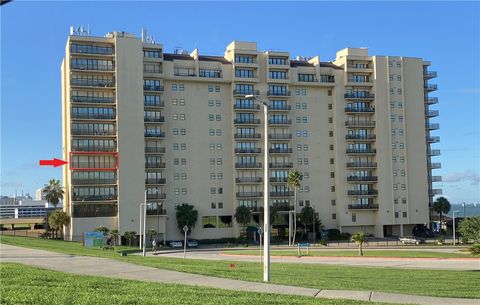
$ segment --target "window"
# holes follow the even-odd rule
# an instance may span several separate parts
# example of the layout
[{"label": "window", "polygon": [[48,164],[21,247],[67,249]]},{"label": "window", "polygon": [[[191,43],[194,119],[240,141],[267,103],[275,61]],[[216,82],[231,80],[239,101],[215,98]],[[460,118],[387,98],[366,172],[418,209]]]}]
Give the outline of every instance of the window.
[{"label": "window", "polygon": [[303,137],[308,137],[308,132],[309,131],[305,130],[303,132]]},{"label": "window", "polygon": [[185,89],[185,88],[184,84],[179,84],[179,91],[184,91]]},{"label": "window", "polygon": [[392,149],[396,149],[396,143],[392,143],[392,145],[391,143]]},{"label": "window", "polygon": [[179,158],[175,158],[174,161],[174,165],[179,165]]},{"label": "window", "polygon": [[175,195],[180,195],[180,188],[175,188],[174,191]]},{"label": "window", "polygon": [[332,104],[328,104],[328,109],[331,110],[333,109],[333,105]]},{"label": "window", "polygon": [[210,179],[212,180],[216,179],[216,174],[214,173],[210,173]]},{"label": "window", "polygon": [[186,144],[185,143],[181,143],[181,150],[186,150]]},{"label": "window", "polygon": [[172,116],[172,120],[178,120],[179,117],[177,113],[173,113]]},{"label": "window", "polygon": [[186,118],[185,114],[180,114],[179,118],[181,119],[179,120],[185,120]]},{"label": "window", "polygon": [[331,192],[335,192],[335,186],[331,186],[331,188],[330,186]]},{"label": "window", "polygon": [[232,227],[232,216],[218,216],[218,228],[227,228]]},{"label": "window", "polygon": [[172,84],[171,87],[172,92],[173,91],[177,91],[177,84]]},{"label": "window", "polygon": [[185,106],[185,100],[183,99],[179,99],[179,105],[181,106]]},{"label": "window", "polygon": [[398,204],[398,198],[395,198],[394,200],[394,204]]},{"label": "window", "polygon": [[394,213],[396,219],[397,218],[399,217],[399,213],[397,212]]},{"label": "window", "polygon": [[403,163],[405,162],[405,157],[403,156],[400,157],[400,162]]},{"label": "window", "polygon": [[301,95],[304,96],[308,95],[307,94],[307,93],[306,89],[302,89],[301,91]]},{"label": "window", "polygon": [[329,131],[329,137],[333,137],[334,133],[333,135],[333,131]]},{"label": "window", "polygon": [[304,165],[308,165],[309,161],[309,159],[308,158],[304,158],[303,163],[304,161]]},{"label": "window", "polygon": [[331,178],[335,178],[335,172],[330,172],[330,176]]},{"label": "window", "polygon": [[394,184],[393,187],[394,190],[398,190],[398,184]]},{"label": "window", "polygon": [[335,220],[336,220],[336,213],[333,213],[332,215],[332,219]]},{"label": "window", "polygon": [[333,117],[329,117],[328,120],[329,123],[333,123]]},{"label": "window", "polygon": [[221,101],[220,100],[216,100],[215,102],[215,106],[217,107],[221,107]]},{"label": "window", "polygon": [[211,143],[209,145],[209,149],[211,150],[215,150],[215,144]]},{"label": "window", "polygon": [[406,190],[406,184],[402,184],[401,187],[402,190]]},{"label": "window", "polygon": [[208,118],[210,122],[211,121],[214,121],[215,117],[213,114],[209,114]]},{"label": "window", "polygon": [[403,116],[401,115],[399,115],[398,120],[399,122],[403,122]]},{"label": "window", "polygon": [[331,205],[334,206],[336,205],[336,200],[334,199],[331,200]]},{"label": "window", "polygon": [[210,188],[211,195],[212,194],[216,194],[216,189],[217,188],[214,187]]},{"label": "window", "polygon": [[399,135],[403,135],[404,134],[404,130],[403,129],[399,129]]},{"label": "window", "polygon": [[399,88],[397,90],[398,95],[402,95],[402,90],[403,89]]},{"label": "window", "polygon": [[178,103],[177,99],[172,99],[172,105],[178,105]]},{"label": "window", "polygon": [[210,165],[215,165],[215,158],[210,158]]},{"label": "window", "polygon": [[402,204],[406,204],[407,203],[407,199],[406,198],[402,198]]},{"label": "window", "polygon": [[401,108],[403,108],[403,102],[401,101],[398,102],[398,107]]},{"label": "window", "polygon": [[401,170],[401,176],[405,176],[405,170]]},{"label": "window", "polygon": [[208,100],[208,106],[210,107],[214,107],[214,101],[212,100]]},{"label": "window", "polygon": [[394,94],[394,88],[390,88],[389,91],[391,96],[392,95]]},{"label": "window", "polygon": [[212,85],[208,85],[208,92],[214,92],[214,86]]},{"label": "window", "polygon": [[332,90],[328,90],[327,92],[328,96],[332,96]]},{"label": "window", "polygon": [[221,121],[221,115],[216,115],[215,118],[216,121]]},{"label": "window", "polygon": [[389,81],[393,81],[393,74],[392,74],[390,75],[389,76]]},{"label": "window", "polygon": [[223,209],[223,202],[218,202],[218,207],[219,209]]},{"label": "window", "polygon": [[329,148],[330,151],[333,151],[334,149],[334,145],[330,145]]},{"label": "window", "polygon": [[224,188],[220,187],[218,189],[218,194],[223,194],[223,189]]},{"label": "window", "polygon": [[297,144],[297,151],[301,151],[302,149],[302,145],[301,144]]},{"label": "window", "polygon": [[397,75],[397,81],[401,81],[401,75]]},{"label": "window", "polygon": [[390,107],[393,108],[395,107],[395,102],[393,101],[390,102]]},{"label": "window", "polygon": [[187,180],[187,173],[181,173],[181,179],[183,180]]},{"label": "window", "polygon": [[203,228],[216,228],[217,226],[217,217],[215,216],[203,216],[202,219],[202,224]]},{"label": "window", "polygon": [[401,67],[401,62],[399,61],[396,62],[396,67],[399,68]]},{"label": "window", "polygon": [[222,165],[222,158],[217,158],[217,165]]},{"label": "window", "polygon": [[303,200],[300,200],[299,202],[299,206],[302,207],[304,205]]},{"label": "window", "polygon": [[217,178],[218,180],[222,180],[223,178],[223,173],[217,173]]},{"label": "window", "polygon": [[222,130],[220,129],[216,129],[216,134],[217,136],[221,136],[222,134]]},{"label": "window", "polygon": [[310,188],[309,190],[309,186],[305,186],[304,189],[305,192],[309,192]]},{"label": "window", "polygon": [[404,149],[404,143],[399,143],[399,147],[400,149]]},{"label": "window", "polygon": [[179,144],[178,143],[174,143],[173,146],[173,150],[179,150]]},{"label": "window", "polygon": [[393,61],[389,61],[389,67],[393,67]]},{"label": "window", "polygon": [[334,159],[332,158],[330,158],[330,164],[334,164]]},{"label": "window", "polygon": [[303,151],[308,151],[308,144],[304,144],[303,147]]},{"label": "window", "polygon": [[352,222],[356,222],[357,219],[356,214],[357,213],[352,213],[351,215],[352,219],[351,217],[352,221]]},{"label": "window", "polygon": [[174,176],[174,180],[179,180],[180,178],[180,177],[179,173],[175,173]]},{"label": "window", "polygon": [[186,158],[182,158],[181,161],[181,165],[186,165],[187,163],[187,162]]},{"label": "window", "polygon": [[220,92],[220,87],[221,86],[217,85],[215,87],[215,92]]},{"label": "window", "polygon": [[215,202],[211,202],[211,209],[216,209],[216,203]]},{"label": "window", "polygon": [[214,136],[215,134],[215,129],[209,129],[209,136]]},{"label": "window", "polygon": [[302,109],[305,110],[307,109],[307,103],[302,103]]},{"label": "window", "polygon": [[397,176],[397,171],[395,170],[392,172],[393,176]]},{"label": "window", "polygon": [[304,172],[303,175],[304,180],[305,179],[309,179],[309,172]]},{"label": "window", "polygon": [[217,150],[222,150],[223,146],[220,142],[219,144],[216,145]]},{"label": "window", "polygon": [[391,134],[394,135],[396,134],[396,130],[395,129],[391,129]]},{"label": "window", "polygon": [[403,213],[403,218],[406,218],[407,216],[407,212],[403,212],[402,215]]},{"label": "window", "polygon": [[296,103],[295,105],[295,109],[301,109],[301,104],[300,103]]}]

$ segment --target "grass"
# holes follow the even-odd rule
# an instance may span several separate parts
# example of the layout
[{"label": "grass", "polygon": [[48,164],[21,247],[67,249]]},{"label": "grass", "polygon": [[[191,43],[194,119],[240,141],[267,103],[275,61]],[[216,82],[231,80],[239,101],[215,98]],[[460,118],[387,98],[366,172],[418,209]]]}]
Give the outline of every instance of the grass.
[{"label": "grass", "polygon": [[[312,264],[280,264],[276,263],[271,265],[271,277],[273,283],[306,287],[327,289],[366,290],[445,297],[474,298],[480,298],[480,290],[471,287],[480,287],[480,272],[472,271],[458,271],[424,270],[366,267],[339,266]],[[85,249],[79,243],[21,237],[1,236],[0,242],[13,245],[46,250],[70,254],[107,257],[130,263],[171,270],[242,280],[260,282],[262,278],[262,267],[260,263],[250,262],[235,262],[237,268],[229,268],[230,261],[185,260],[177,258],[157,257],[145,257],[134,255],[122,257],[117,253],[95,249]]]},{"label": "grass", "polygon": [[[408,258],[457,258],[480,257],[477,255],[475,256],[468,253],[452,253],[428,251],[390,250],[374,250],[364,249],[364,256],[369,257],[385,257]],[[358,257],[358,250],[329,250],[325,251],[319,250],[310,250],[308,255],[306,254],[306,250],[302,248],[301,252],[302,256],[323,257]],[[271,250],[271,256],[297,256],[299,251],[295,250]],[[226,254],[249,255],[259,255],[259,250],[236,250],[226,252]]]},{"label": "grass", "polygon": [[126,304],[130,305],[139,304],[158,304],[181,305],[187,304],[196,305],[215,305],[219,304],[238,305],[263,304],[296,305],[304,304],[319,305],[352,305],[359,304],[366,305],[367,302],[322,299],[310,297],[290,296],[244,292],[240,292],[209,288],[170,284],[153,283],[128,280],[123,280],[81,275],[72,275],[60,272],[31,267],[19,264],[3,263],[0,267],[0,271],[2,278],[2,284],[0,290],[0,304],[16,304],[33,305],[42,304],[55,305],[72,304],[79,305],[86,304],[91,305]]}]

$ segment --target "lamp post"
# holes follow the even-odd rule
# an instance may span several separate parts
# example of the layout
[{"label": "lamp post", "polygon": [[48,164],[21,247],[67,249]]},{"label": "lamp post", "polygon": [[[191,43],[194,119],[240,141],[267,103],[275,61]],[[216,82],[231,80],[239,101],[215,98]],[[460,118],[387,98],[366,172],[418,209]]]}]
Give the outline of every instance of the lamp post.
[{"label": "lamp post", "polygon": [[263,105],[264,113],[264,227],[263,231],[264,235],[263,268],[263,282],[269,282],[270,276],[270,216],[269,207],[268,178],[268,104],[264,101],[259,100],[254,94],[250,94],[245,96],[245,98],[255,100]]},{"label": "lamp post", "polygon": [[[146,244],[145,246],[146,238],[146,224],[147,196],[147,192],[145,191],[144,203],[140,203],[140,230],[139,237],[140,241],[139,243],[142,250],[142,255],[146,257]],[[143,236],[142,234],[143,231]]]},{"label": "lamp post", "polygon": [[456,235],[455,230],[456,232],[455,223],[455,213],[459,213],[459,211],[454,211],[452,212],[453,218],[453,246],[457,245],[456,244]]},{"label": "lamp post", "polygon": [[463,210],[464,213],[463,214],[464,220],[466,217],[466,203],[464,202],[462,204],[464,212]]}]

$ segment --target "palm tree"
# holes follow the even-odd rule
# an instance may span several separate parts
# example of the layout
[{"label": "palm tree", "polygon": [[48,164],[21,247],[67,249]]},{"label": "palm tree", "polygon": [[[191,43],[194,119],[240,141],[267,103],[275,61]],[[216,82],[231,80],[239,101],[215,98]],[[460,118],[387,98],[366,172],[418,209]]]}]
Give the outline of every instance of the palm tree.
[{"label": "palm tree", "polygon": [[438,213],[439,214],[440,226],[440,232],[442,232],[442,215],[447,213],[450,211],[451,207],[450,202],[444,197],[439,197],[434,203],[432,208],[434,212]]},{"label": "palm tree", "polygon": [[54,206],[55,210],[56,209],[58,204],[63,198],[64,191],[62,186],[60,185],[60,181],[55,179],[51,179],[48,184],[45,184],[43,189],[42,191],[45,196],[45,199]]},{"label": "palm tree", "polygon": [[119,235],[119,231],[120,230],[114,229],[110,231],[110,233],[112,236],[114,241],[114,245],[117,245],[117,243]]},{"label": "palm tree", "polygon": [[359,255],[362,256],[363,256],[363,242],[364,244],[367,240],[364,232],[358,232],[353,235],[352,234],[351,240],[358,244],[359,250]]},{"label": "palm tree", "polygon": [[134,231],[126,231],[124,234],[125,239],[129,240],[128,241],[129,247],[131,247],[131,245],[132,239],[136,237],[136,232]]},{"label": "palm tree", "polygon": [[[51,228],[54,230],[55,234],[55,238],[58,238],[58,231],[70,223],[70,217],[68,214],[61,210],[56,210],[52,212],[51,212],[48,217]],[[63,229],[62,232],[62,239],[63,237]]]},{"label": "palm tree", "polygon": [[[297,189],[300,185],[300,182],[303,178],[302,174],[297,170],[293,170],[289,171],[288,176],[287,183],[289,187],[294,189],[294,211],[293,209],[294,214],[293,221],[294,221],[293,230],[293,237],[291,245],[295,244],[296,232],[296,228],[297,230],[296,223],[296,195]],[[290,245],[290,241],[289,239],[289,243]]]},{"label": "palm tree", "polygon": [[305,206],[301,211],[299,215],[298,216],[299,221],[304,225],[304,233],[306,236],[307,232],[307,226],[310,225],[312,226],[312,230],[316,223],[317,224],[318,224],[321,229],[322,225],[317,214],[316,214],[314,209],[310,206]]},{"label": "palm tree", "polygon": [[110,231],[108,228],[102,225],[98,227],[93,231],[100,232],[102,232],[104,236],[107,236]]},{"label": "palm tree", "polygon": [[242,227],[243,235],[245,241],[246,235],[246,225],[251,222],[251,217],[252,217],[250,209],[247,207],[242,205],[237,207],[234,216],[236,220]]},{"label": "palm tree", "polygon": [[185,203],[176,207],[176,211],[177,225],[182,235],[184,234],[183,227],[187,225],[190,229],[187,233],[188,234],[192,231],[191,227],[194,227],[198,219],[198,211],[193,207],[195,206],[191,205]]}]

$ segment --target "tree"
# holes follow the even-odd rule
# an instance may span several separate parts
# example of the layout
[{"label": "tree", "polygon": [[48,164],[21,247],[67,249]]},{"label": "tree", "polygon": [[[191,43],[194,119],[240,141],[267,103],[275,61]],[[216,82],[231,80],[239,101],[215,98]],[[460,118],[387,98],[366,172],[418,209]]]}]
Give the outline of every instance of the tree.
[{"label": "tree", "polygon": [[367,241],[364,232],[358,232],[354,234],[351,239],[358,245],[359,249],[359,255],[362,256],[363,256],[363,244]]},{"label": "tree", "polygon": [[148,235],[146,236],[149,236],[149,239],[151,243],[158,234],[158,232],[157,231],[153,229],[149,229],[146,234]]},{"label": "tree", "polygon": [[194,206],[185,203],[176,207],[176,212],[177,224],[179,231],[180,229],[181,234],[184,234],[183,227],[186,226],[190,229],[187,233],[188,234],[192,231],[191,228],[194,227],[198,219],[198,211],[194,209]]},{"label": "tree", "polygon": [[480,216],[475,216],[477,217],[468,217],[461,221],[459,228],[460,233],[464,239],[473,241],[474,243],[480,242]]},{"label": "tree", "polygon": [[243,235],[245,239],[246,237],[246,226],[250,223],[252,215],[250,209],[247,207],[242,205],[237,207],[234,216],[236,220],[242,227]]},{"label": "tree", "polygon": [[51,179],[48,184],[45,184],[43,189],[42,190],[43,194],[45,195],[45,199],[54,206],[55,210],[56,209],[58,204],[63,198],[64,191],[62,185],[61,187],[60,182],[59,180]]},{"label": "tree", "polygon": [[69,224],[70,222],[70,217],[68,214],[61,210],[54,210],[56,211],[51,212],[48,217],[48,221],[50,225],[50,227],[54,230],[56,239],[58,236],[58,230],[62,230],[62,239],[63,237],[63,227]]},{"label": "tree", "polygon": [[128,241],[129,246],[131,247],[131,245],[132,239],[136,237],[136,232],[134,231],[126,231],[124,234],[125,239],[129,240]]},{"label": "tree", "polygon": [[440,197],[434,202],[432,210],[438,214],[439,214],[440,226],[440,231],[442,231],[442,215],[447,213],[450,211],[451,207],[450,202],[444,197]]},{"label": "tree", "polygon": [[114,241],[114,245],[117,245],[119,235],[119,231],[116,229],[114,229],[110,231],[110,233],[112,236]]},{"label": "tree", "polygon": [[314,210],[311,206],[307,206],[303,207],[299,215],[298,216],[299,221],[304,225],[304,232],[306,235],[307,231],[307,226],[310,225],[313,227],[315,224],[319,224],[319,227],[321,227],[321,223],[317,215]]},{"label": "tree", "polygon": [[[293,245],[295,242],[297,225],[296,224],[296,217],[297,219],[296,212],[296,198],[297,188],[300,187],[300,182],[303,178],[302,174],[297,170],[290,170],[288,174],[287,183],[289,187],[294,189],[294,203],[293,201],[294,208],[293,213],[294,211],[293,223],[294,221],[293,228],[293,236],[291,244],[290,241],[290,237],[289,239],[289,244]],[[289,235],[290,236],[290,232]]]},{"label": "tree", "polygon": [[94,231],[98,232],[102,232],[104,236],[107,236],[110,230],[106,227],[102,225],[102,226],[97,227]]}]

